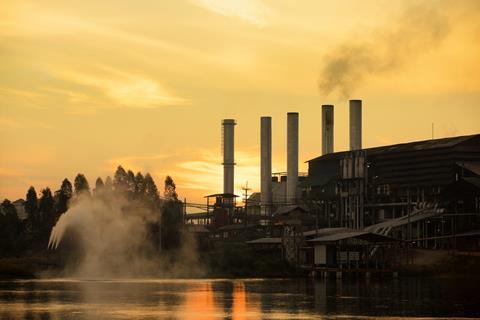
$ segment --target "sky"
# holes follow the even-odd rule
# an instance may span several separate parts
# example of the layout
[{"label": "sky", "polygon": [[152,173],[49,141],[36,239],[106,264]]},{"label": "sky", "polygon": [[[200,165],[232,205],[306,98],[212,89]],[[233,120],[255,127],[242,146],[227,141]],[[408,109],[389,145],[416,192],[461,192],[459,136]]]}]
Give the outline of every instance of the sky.
[{"label": "sky", "polygon": [[363,99],[363,147],[369,147],[429,139],[433,136],[437,138],[480,133],[480,1],[421,1],[377,0],[363,1],[208,0],[40,1],[0,1],[0,199],[25,197],[28,187],[58,189],[63,178],[73,179],[77,173],[84,173],[92,186],[97,178],[112,175],[118,165],[134,171],[151,172],[160,188],[166,175],[173,176],[180,197],[190,202],[203,203],[203,195],[222,191],[221,142],[221,119],[236,118],[236,163],[235,188],[237,195],[246,181],[253,191],[259,191],[259,156],[260,116],[272,116],[273,138],[273,172],[286,171],[286,112],[300,112],[300,171],[307,171],[306,161],[321,154],[321,104],[335,104],[335,152],[348,149],[348,99]]}]

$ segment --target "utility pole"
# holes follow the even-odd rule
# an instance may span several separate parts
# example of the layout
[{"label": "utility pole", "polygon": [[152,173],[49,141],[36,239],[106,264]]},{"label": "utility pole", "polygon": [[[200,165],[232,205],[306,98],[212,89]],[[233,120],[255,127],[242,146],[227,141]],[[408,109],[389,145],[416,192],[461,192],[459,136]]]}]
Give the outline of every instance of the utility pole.
[{"label": "utility pole", "polygon": [[244,219],[245,227],[247,227],[248,221],[247,215],[248,205],[248,193],[251,189],[252,188],[248,188],[248,181],[246,181],[246,186],[241,189],[244,191],[244,204],[245,202],[244,211]]}]

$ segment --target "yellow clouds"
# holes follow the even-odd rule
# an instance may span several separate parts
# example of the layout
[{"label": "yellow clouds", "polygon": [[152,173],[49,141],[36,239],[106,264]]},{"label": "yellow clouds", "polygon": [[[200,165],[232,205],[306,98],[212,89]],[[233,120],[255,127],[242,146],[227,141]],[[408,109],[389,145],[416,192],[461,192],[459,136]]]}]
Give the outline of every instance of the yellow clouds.
[{"label": "yellow clouds", "polygon": [[167,105],[182,105],[188,102],[184,99],[178,98],[170,94],[159,82],[144,75],[140,74],[122,72],[114,70],[109,72],[106,70],[103,74],[95,75],[84,74],[79,72],[64,72],[58,75],[66,80],[81,85],[92,87],[97,90],[107,98],[112,100],[113,104],[109,104],[109,106],[136,107],[147,108],[159,107]]},{"label": "yellow clouds", "polygon": [[235,17],[258,26],[264,26],[268,24],[272,16],[272,10],[260,0],[192,0],[192,2],[199,6],[206,8],[206,9],[218,14],[229,17]]}]

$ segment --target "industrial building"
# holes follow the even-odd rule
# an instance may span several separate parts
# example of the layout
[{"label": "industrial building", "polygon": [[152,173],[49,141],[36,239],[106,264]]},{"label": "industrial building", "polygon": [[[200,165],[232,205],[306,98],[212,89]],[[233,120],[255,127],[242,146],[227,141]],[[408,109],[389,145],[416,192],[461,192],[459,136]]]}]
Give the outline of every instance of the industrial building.
[{"label": "industrial building", "polygon": [[[343,254],[342,248],[348,248],[347,257],[355,257],[356,265],[369,265],[369,261],[379,261],[375,257],[381,250],[383,256],[394,247],[413,247],[433,249],[447,249],[480,250],[480,134],[412,142],[371,148],[362,148],[362,100],[349,100],[349,151],[334,152],[334,105],[321,106],[321,155],[308,161],[308,173],[300,173],[298,169],[299,153],[299,115],[296,111],[287,113],[287,153],[286,173],[272,173],[272,118],[267,116],[260,119],[260,192],[254,192],[239,206],[235,200],[238,196],[233,194],[234,172],[234,128],[236,121],[232,119],[222,120],[222,142],[224,161],[224,193],[209,196],[205,213],[186,215],[187,223],[203,223],[210,232],[213,239],[246,241],[249,245],[260,248],[280,248],[285,258],[295,264],[318,261],[336,261],[340,264],[345,264],[340,256],[331,257],[332,252]],[[359,248],[364,251],[365,261],[358,260]],[[209,202],[213,196],[216,202]],[[328,230],[329,234],[322,236]]]}]

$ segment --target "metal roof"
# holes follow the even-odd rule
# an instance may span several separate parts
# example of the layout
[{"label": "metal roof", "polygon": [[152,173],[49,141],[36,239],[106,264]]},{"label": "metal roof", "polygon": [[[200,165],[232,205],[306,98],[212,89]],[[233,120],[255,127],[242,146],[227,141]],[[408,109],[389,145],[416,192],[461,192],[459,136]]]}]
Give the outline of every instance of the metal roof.
[{"label": "metal roof", "polygon": [[282,243],[282,239],[278,237],[272,237],[270,238],[261,238],[249,241],[246,241],[247,244],[280,244]]},{"label": "metal roof", "polygon": [[226,225],[218,228],[216,229],[217,233],[218,231],[222,232],[227,231],[241,230],[243,229],[256,227],[256,225],[254,224],[244,225],[246,224],[229,224],[231,225]]},{"label": "metal roof", "polygon": [[[434,149],[447,148],[455,146],[466,141],[480,136],[480,134],[471,135],[454,137],[438,139],[418,141],[384,146],[361,149],[369,155],[375,155],[384,153],[397,152],[407,152],[423,150]],[[307,161],[308,162],[317,160],[338,159],[351,151],[341,151],[343,152],[338,152],[326,154]]]},{"label": "metal roof", "polygon": [[281,207],[275,212],[275,215],[281,215],[289,213],[294,211],[297,210],[301,211],[305,213],[309,211],[308,210],[302,206],[298,205],[289,205]]},{"label": "metal roof", "polygon": [[370,242],[389,242],[398,241],[398,240],[385,236],[365,231],[347,230],[349,231],[340,232],[320,237],[309,240],[306,241],[310,242],[323,243],[334,242],[347,239],[358,238]]},{"label": "metal roof", "polygon": [[370,232],[374,232],[380,229],[384,228],[393,227],[397,227],[405,225],[422,220],[423,220],[439,215],[443,213],[441,210],[437,210],[425,208],[422,212],[412,215],[411,215],[409,219],[408,215],[393,219],[376,224],[365,227],[364,230]]},{"label": "metal roof", "polygon": [[217,197],[219,196],[225,198],[235,198],[240,196],[230,193],[216,193],[218,194],[213,194],[205,196],[203,197],[206,198],[213,197]]},{"label": "metal roof", "polygon": [[457,165],[466,169],[476,174],[476,175],[480,175],[480,161],[460,161],[462,162],[457,162]]},{"label": "metal roof", "polygon": [[339,228],[324,228],[316,230],[311,230],[303,232],[303,235],[307,237],[310,236],[324,236],[330,234],[346,231],[351,230],[347,228],[337,227]]}]

